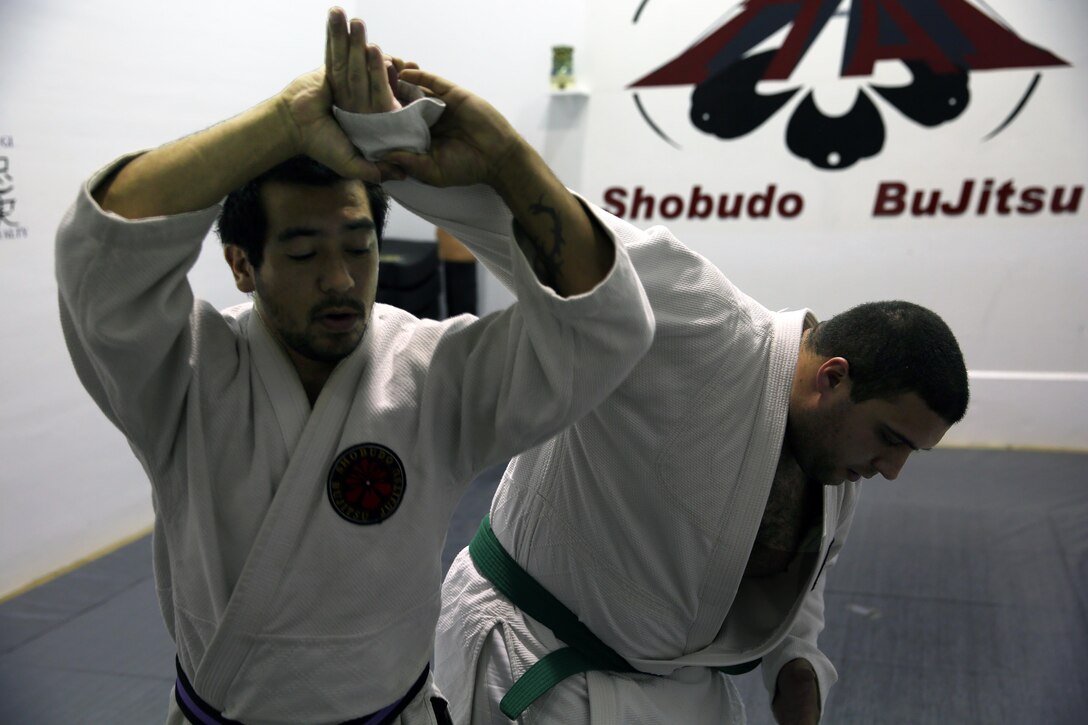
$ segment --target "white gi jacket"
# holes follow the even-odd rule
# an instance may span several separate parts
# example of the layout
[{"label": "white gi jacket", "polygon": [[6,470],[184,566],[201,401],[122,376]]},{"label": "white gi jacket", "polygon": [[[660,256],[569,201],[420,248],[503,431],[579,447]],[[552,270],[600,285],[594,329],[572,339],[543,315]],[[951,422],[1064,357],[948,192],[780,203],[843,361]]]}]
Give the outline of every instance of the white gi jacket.
[{"label": "white gi jacket", "polygon": [[[789,395],[806,312],[772,313],[736,289],[718,270],[659,226],[644,232],[596,208],[599,221],[627,248],[649,297],[657,324],[654,344],[620,387],[592,412],[548,442],[516,458],[506,472],[491,509],[491,527],[508,553],[598,636],[639,670],[676,679],[674,693],[658,678],[589,673],[590,723],[660,722],[664,723],[743,722],[743,713],[725,676],[681,671],[681,667],[728,666],[762,658],[763,678],[772,696],[780,667],[799,656],[814,664],[823,698],[836,679],[835,669],[816,646],[823,624],[823,589],[827,570],[844,542],[858,492],[856,483],[824,488],[822,526],[817,544],[794,561],[787,573],[764,580],[742,579],[775,473],[784,436]],[[460,722],[476,671],[475,652],[499,622],[516,678],[542,655],[560,646],[548,632],[504,604],[463,551],[447,577],[436,651],[437,681],[451,695],[451,711]],[[579,720],[561,711],[546,719],[568,725]],[[467,229],[445,222],[454,235],[470,239]]]},{"label": "white gi jacket", "polygon": [[[77,373],[98,405],[127,438],[151,480],[155,512],[154,565],[163,617],[196,692],[231,718],[250,723],[335,723],[378,710],[401,697],[431,658],[434,627],[440,606],[441,552],[451,511],[475,473],[544,440],[591,408],[625,376],[652,338],[652,315],[623,248],[606,280],[588,293],[564,300],[539,284],[522,256],[512,246],[499,253],[512,268],[520,303],[476,322],[467,315],[443,322],[421,321],[398,309],[377,304],[361,345],[334,370],[312,410],[290,360],[248,302],[221,313],[193,297],[187,276],[218,209],[129,222],[99,209],[89,192],[115,165],[92,177],[61,224],[56,244],[62,325]],[[331,503],[331,473],[339,456],[361,443],[384,455],[375,465],[401,487],[399,507],[379,525],[357,525],[339,515]],[[397,722],[432,722],[429,708],[410,708]],[[510,215],[496,217],[510,229]]]},{"label": "white gi jacket", "polygon": [[[660,677],[593,672],[568,678],[524,713],[525,722],[679,724],[744,722],[743,707],[729,678],[705,668],[740,664],[761,658],[763,679],[772,696],[781,665],[800,656],[813,663],[824,700],[837,674],[816,643],[823,626],[823,591],[826,575],[846,537],[859,489],[853,482],[824,488],[822,526],[809,549],[796,558],[786,573],[764,580],[743,580],[743,573],[767,502],[784,437],[790,391],[807,310],[774,314],[733,286],[718,269],[659,226],[644,231],[585,202],[607,232],[629,252],[657,319],[653,345],[615,392],[582,419],[546,443],[517,457],[507,469],[491,508],[491,527],[508,553],[598,636],[637,669]],[[455,722],[491,722],[489,711],[473,708],[474,690],[490,677],[477,658],[486,647],[504,647],[497,659],[509,662],[514,680],[545,654],[562,646],[545,627],[523,615],[481,577],[464,550],[447,575],[436,643],[436,679],[449,698]],[[417,184],[397,183],[386,187],[400,203],[431,218],[467,244],[509,285],[509,271],[483,251],[508,244],[495,236],[487,190],[479,187],[438,191]]]}]

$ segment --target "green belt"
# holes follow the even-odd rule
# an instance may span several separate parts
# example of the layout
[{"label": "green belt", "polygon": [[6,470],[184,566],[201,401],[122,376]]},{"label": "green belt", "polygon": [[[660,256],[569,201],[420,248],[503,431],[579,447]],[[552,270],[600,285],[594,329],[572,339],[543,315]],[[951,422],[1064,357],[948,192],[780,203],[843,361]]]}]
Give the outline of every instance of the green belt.
[{"label": "green belt", "polygon": [[[490,527],[489,517],[485,516],[469,547],[470,556],[479,571],[508,599],[523,612],[549,628],[567,647],[551,652],[528,669],[514,684],[500,702],[500,710],[511,719],[515,719],[530,705],[561,681],[572,675],[593,670],[624,672],[639,672],[622,657],[591,632],[574,613],[537,582],[505,551]],[[740,665],[716,668],[727,674],[741,674],[757,667],[760,659]]]}]

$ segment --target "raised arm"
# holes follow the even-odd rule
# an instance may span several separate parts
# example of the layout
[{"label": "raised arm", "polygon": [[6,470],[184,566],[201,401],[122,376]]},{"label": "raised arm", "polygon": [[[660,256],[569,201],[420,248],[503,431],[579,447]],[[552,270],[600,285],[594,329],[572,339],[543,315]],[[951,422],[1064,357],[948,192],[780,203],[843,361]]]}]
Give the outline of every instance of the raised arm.
[{"label": "raised arm", "polygon": [[282,161],[304,153],[347,176],[376,180],[380,171],[359,155],[332,115],[331,96],[322,68],[297,78],[275,96],[222,123],[156,149],[118,161],[89,180],[57,231],[56,264],[63,330],[78,373],[96,401],[125,433],[149,451],[154,445],[144,437],[170,427],[163,422],[182,412],[190,374],[189,353],[197,325],[203,335],[228,334],[225,319],[207,305],[195,302],[187,277],[216,214],[216,204],[227,194]]},{"label": "raised arm", "polygon": [[129,219],[140,219],[199,210],[215,204],[230,192],[281,162],[300,154],[306,154],[346,177],[378,182],[380,175],[378,169],[359,155],[331,114],[331,94],[322,68],[299,77],[275,96],[224,122],[141,155],[101,182],[93,191],[95,199],[103,209]]},{"label": "raised arm", "polygon": [[[479,97],[435,75],[412,67],[400,70],[399,79],[421,88],[427,94],[444,102],[447,108],[431,129],[431,146],[424,154],[397,150],[385,156],[381,165],[387,178],[407,175],[429,185],[444,187],[486,184],[495,190],[511,211],[522,232],[518,241],[539,280],[563,297],[589,292],[609,274],[615,258],[615,246],[575,197],[559,181],[536,152],[492,106]],[[379,49],[366,43],[365,28],[360,20],[348,23],[334,11],[329,27],[327,69],[336,105],[349,113],[387,112],[393,95],[386,62]]]}]

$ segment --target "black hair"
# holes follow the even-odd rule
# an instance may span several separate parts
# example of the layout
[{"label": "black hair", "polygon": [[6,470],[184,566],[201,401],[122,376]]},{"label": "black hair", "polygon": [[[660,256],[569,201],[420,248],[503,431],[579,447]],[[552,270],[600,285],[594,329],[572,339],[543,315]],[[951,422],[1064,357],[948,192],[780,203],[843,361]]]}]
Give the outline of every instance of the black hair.
[{"label": "black hair", "polygon": [[[243,249],[249,262],[255,270],[263,263],[263,250],[267,227],[267,219],[260,195],[262,186],[269,182],[276,182],[314,186],[330,186],[346,179],[327,167],[307,156],[299,155],[285,161],[256,177],[228,195],[223,204],[216,226],[216,231],[223,245],[235,245]],[[378,184],[365,183],[372,218],[374,222],[376,235],[380,245],[389,208],[388,197]]]},{"label": "black hair", "polygon": [[962,353],[952,331],[937,314],[916,304],[902,301],[883,301],[859,305],[818,324],[809,335],[808,344],[818,355],[829,357],[840,356],[848,360],[852,401],[859,402],[875,398],[890,399],[913,391],[936,413],[950,424],[958,422],[965,414],[969,398],[967,371]]}]

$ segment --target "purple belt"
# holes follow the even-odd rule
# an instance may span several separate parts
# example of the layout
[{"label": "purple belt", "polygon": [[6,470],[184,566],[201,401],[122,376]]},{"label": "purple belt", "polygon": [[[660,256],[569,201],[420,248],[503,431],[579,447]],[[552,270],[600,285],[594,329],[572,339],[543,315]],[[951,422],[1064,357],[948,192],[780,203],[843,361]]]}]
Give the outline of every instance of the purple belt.
[{"label": "purple belt", "polygon": [[[177,679],[175,685],[175,699],[182,712],[188,720],[196,725],[244,725],[238,721],[226,718],[220,712],[197,695],[181,666],[180,661],[176,658]],[[393,721],[419,693],[426,681],[429,670],[429,664],[423,671],[405,695],[394,703],[371,714],[345,721],[340,725],[387,725]]]}]

